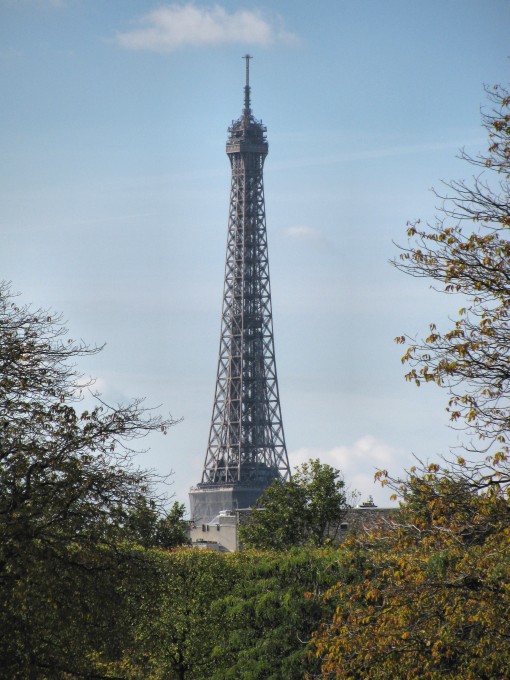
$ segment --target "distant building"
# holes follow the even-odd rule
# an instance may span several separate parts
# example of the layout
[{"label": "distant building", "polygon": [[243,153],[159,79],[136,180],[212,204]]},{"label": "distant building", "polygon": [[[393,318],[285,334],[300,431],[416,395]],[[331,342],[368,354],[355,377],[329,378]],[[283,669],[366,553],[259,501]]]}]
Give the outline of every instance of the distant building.
[{"label": "distant building", "polygon": [[[238,539],[238,530],[240,525],[247,520],[252,512],[263,512],[263,509],[249,509],[231,511],[222,511],[208,522],[200,523],[190,522],[190,536],[192,547],[214,550],[220,552],[235,552],[242,549]],[[370,497],[368,501],[362,503],[357,507],[348,509],[344,519],[334,537],[333,543],[340,545],[348,535],[358,532],[367,532],[377,527],[391,522],[396,512],[396,508],[378,508]]]},{"label": "distant building", "polygon": [[222,510],[218,515],[207,522],[196,523],[192,521],[190,525],[190,537],[193,547],[200,548],[205,548],[221,552],[235,552],[239,549],[238,542],[238,528],[241,521],[240,514],[252,512],[250,510],[232,511],[226,510]]}]

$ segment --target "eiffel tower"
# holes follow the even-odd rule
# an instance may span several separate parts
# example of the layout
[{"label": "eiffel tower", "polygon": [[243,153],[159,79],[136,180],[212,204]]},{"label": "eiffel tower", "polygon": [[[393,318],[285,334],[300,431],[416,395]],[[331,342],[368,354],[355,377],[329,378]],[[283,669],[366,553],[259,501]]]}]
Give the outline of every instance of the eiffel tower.
[{"label": "eiffel tower", "polygon": [[282,421],[275,359],[263,179],[263,166],[268,150],[265,126],[252,115],[249,78],[250,55],[246,55],[246,83],[244,89],[244,108],[240,118],[231,123],[226,148],[232,170],[220,343],[216,385],[209,439],[201,481],[190,490],[191,519],[207,522],[224,510],[233,510],[252,506],[272,480],[289,480],[290,472]]}]

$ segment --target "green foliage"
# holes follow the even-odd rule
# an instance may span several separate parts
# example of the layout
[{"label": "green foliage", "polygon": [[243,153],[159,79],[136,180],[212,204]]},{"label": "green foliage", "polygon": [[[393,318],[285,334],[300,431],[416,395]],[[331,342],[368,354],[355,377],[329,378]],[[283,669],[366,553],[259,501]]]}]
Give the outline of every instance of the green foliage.
[{"label": "green foliage", "polygon": [[184,548],[170,552],[152,550],[144,554],[147,577],[130,584],[127,594],[130,605],[128,609],[136,613],[133,624],[133,640],[131,646],[126,646],[122,659],[105,667],[114,677],[160,680],[210,678],[216,666],[212,654],[213,648],[224,635],[227,622],[212,611],[215,600],[233,588],[237,577],[235,562],[215,552]]},{"label": "green foliage", "polygon": [[162,510],[156,501],[141,495],[137,500],[136,505],[128,510],[127,515],[122,521],[127,537],[146,548],[155,547],[168,549],[188,544],[189,542],[187,527],[187,522],[184,518],[186,511],[185,505],[174,501],[169,511]]},{"label": "green foliage", "polygon": [[259,499],[258,504],[260,508],[254,508],[248,521],[239,527],[239,541],[244,547],[264,549],[285,550],[302,542],[305,538],[305,532],[306,522],[304,510],[306,505],[304,490],[296,485],[293,481],[287,482],[274,481]]},{"label": "green foliage", "polygon": [[183,549],[170,552],[151,551],[145,555],[148,579],[139,581],[129,596],[138,614],[131,647],[126,648],[122,659],[105,667],[114,677],[161,679],[204,680],[233,678],[272,679],[303,678],[307,672],[318,668],[316,660],[308,656],[310,634],[319,624],[326,610],[320,596],[336,582],[341,571],[341,558],[333,551],[294,550],[287,554],[255,553],[222,554],[210,551]]},{"label": "green foliage", "polygon": [[309,642],[312,631],[318,627],[326,613],[332,613],[332,608],[324,605],[320,596],[336,582],[342,572],[340,555],[333,551],[324,550],[294,549],[286,553],[265,553],[243,554],[237,559],[240,569],[239,578],[231,594],[215,603],[214,613],[228,622],[227,634],[213,654],[220,665],[211,677],[215,679],[240,678],[282,680],[289,678],[297,680],[317,671],[319,666],[309,653]]},{"label": "green foliage", "polygon": [[80,412],[75,408],[83,390],[92,384],[81,379],[72,362],[78,357],[99,351],[65,339],[66,331],[59,318],[52,317],[47,311],[18,306],[7,284],[0,284],[0,666],[5,678],[65,678],[67,673],[94,678],[94,654],[119,654],[123,604],[118,587],[130,553],[121,546],[127,534],[118,521],[142,496],[150,494],[153,479],[151,474],[130,466],[131,442],[153,431],[165,430],[171,423],[145,409],[139,400],[125,406],[109,407],[97,394],[94,408]]},{"label": "green foliage", "polygon": [[403,486],[405,493],[402,509],[393,526],[381,527],[369,537],[347,541],[344,547],[346,559],[362,556],[363,568],[351,582],[343,580],[328,593],[336,604],[336,614],[315,633],[313,644],[316,657],[322,662],[322,678],[440,678],[471,679],[505,677],[510,660],[508,611],[510,606],[510,593],[506,585],[510,576],[510,506],[505,493],[499,488],[482,493],[468,487],[463,478],[440,470],[430,469],[411,474]]},{"label": "green foliage", "polygon": [[291,481],[285,482],[274,481],[266,490],[257,503],[259,509],[255,509],[246,523],[240,527],[240,541],[246,547],[261,549],[286,550],[293,546],[306,545],[321,546],[335,537],[347,509],[344,483],[339,471],[317,460],[311,460],[297,468]]}]

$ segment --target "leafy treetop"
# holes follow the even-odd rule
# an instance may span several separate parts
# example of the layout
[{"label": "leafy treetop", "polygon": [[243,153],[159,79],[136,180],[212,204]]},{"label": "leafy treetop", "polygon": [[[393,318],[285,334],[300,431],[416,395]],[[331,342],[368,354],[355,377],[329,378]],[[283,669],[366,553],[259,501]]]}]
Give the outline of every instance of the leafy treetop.
[{"label": "leafy treetop", "polygon": [[320,546],[335,538],[348,506],[346,501],[345,486],[340,471],[315,459],[307,462],[296,468],[291,481],[282,482],[274,481],[260,498],[248,521],[240,527],[240,540],[245,547],[264,549],[284,550],[293,546],[306,545]]},{"label": "leafy treetop", "polygon": [[470,182],[458,181],[447,183],[440,214],[435,224],[423,227],[418,223],[408,225],[409,244],[401,249],[400,257],[393,262],[397,268],[412,276],[431,279],[440,292],[462,296],[462,305],[450,328],[441,331],[436,323],[430,323],[430,331],[426,338],[418,341],[404,334],[396,339],[397,343],[410,343],[401,361],[411,366],[405,378],[419,385],[430,382],[446,388],[451,392],[447,408],[454,426],[464,429],[470,437],[469,450],[489,456],[486,479],[487,484],[510,481],[510,475],[503,469],[510,451],[508,433],[510,426],[510,280],[508,263],[510,259],[510,95],[503,87],[487,90],[491,107],[483,113],[483,123],[489,134],[489,146],[486,154],[473,157],[463,151],[460,156],[481,171]]}]

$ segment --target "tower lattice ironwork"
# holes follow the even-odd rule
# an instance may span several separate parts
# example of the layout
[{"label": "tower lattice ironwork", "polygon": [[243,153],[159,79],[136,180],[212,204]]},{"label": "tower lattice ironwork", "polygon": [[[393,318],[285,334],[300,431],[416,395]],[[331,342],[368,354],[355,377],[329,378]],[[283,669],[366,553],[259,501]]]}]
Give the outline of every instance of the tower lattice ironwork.
[{"label": "tower lattice ironwork", "polygon": [[208,444],[201,482],[190,491],[191,513],[193,518],[210,519],[221,510],[229,510],[254,504],[262,492],[273,479],[289,479],[290,472],[282,421],[275,357],[263,180],[263,166],[268,150],[265,126],[252,116],[249,77],[250,56],[246,55],[246,83],[244,89],[244,107],[241,117],[230,125],[226,150],[232,169],[224,288],[219,356],[214,403]]}]

